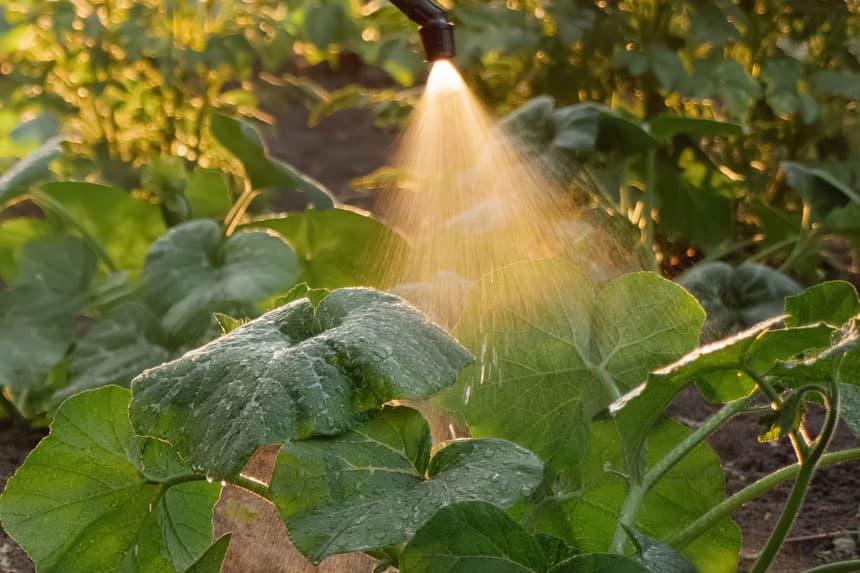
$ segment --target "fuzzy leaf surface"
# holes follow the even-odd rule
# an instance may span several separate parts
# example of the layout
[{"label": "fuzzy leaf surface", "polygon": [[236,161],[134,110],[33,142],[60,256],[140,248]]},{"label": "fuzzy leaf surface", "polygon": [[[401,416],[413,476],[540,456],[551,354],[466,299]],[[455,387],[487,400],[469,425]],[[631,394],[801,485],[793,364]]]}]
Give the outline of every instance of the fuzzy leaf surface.
[{"label": "fuzzy leaf surface", "polygon": [[510,442],[494,439],[476,439],[450,442],[430,458],[429,429],[418,412],[407,408],[388,408],[369,422],[335,438],[323,438],[287,444],[279,455],[271,486],[273,498],[297,547],[315,563],[332,554],[364,550],[380,549],[408,541],[422,524],[441,508],[461,501],[482,500],[505,508],[531,493],[542,479],[543,465],[534,454]]},{"label": "fuzzy leaf surface", "polygon": [[133,382],[132,422],[140,434],[160,437],[173,443],[184,457],[213,477],[236,475],[258,446],[310,437],[338,435],[352,426],[366,413],[393,399],[424,399],[453,383],[461,369],[473,360],[456,341],[399,298],[369,289],[343,289],[333,292],[314,307],[308,299],[301,299],[276,309],[171,362],[145,372]]}]

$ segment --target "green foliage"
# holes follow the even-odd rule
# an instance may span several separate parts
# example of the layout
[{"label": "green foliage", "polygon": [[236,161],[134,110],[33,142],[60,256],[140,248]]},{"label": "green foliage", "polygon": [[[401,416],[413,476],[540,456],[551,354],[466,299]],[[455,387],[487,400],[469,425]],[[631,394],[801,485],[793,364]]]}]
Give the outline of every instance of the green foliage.
[{"label": "green foliage", "polygon": [[192,463],[214,477],[236,476],[258,446],[300,438],[337,435],[352,427],[363,413],[393,399],[423,399],[452,384],[461,368],[472,360],[457,343],[396,297],[365,289],[346,289],[333,292],[315,307],[305,298],[274,310],[175,361],[147,371],[135,379],[131,415],[136,431],[170,441]]},{"label": "green foliage", "polygon": [[479,439],[450,442],[430,456],[429,428],[418,412],[407,408],[388,408],[370,421],[332,439],[317,439],[287,444],[279,455],[271,485],[273,498],[297,547],[315,563],[332,554],[366,550],[380,550],[408,541],[419,527],[440,508],[468,500],[482,500],[505,508],[531,493],[541,481],[543,465],[534,454],[503,440]]},{"label": "green foliage", "polygon": [[301,272],[298,280],[313,288],[335,289],[355,285],[361,285],[384,288],[380,263],[373,258],[381,252],[407,253],[408,249],[405,241],[396,233],[375,219],[350,211],[338,209],[323,211],[311,210],[278,218],[256,219],[244,227],[271,229],[284,237],[298,255]]},{"label": "green foliage", "polygon": [[548,560],[540,543],[521,526],[509,517],[499,508],[486,502],[470,501],[450,505],[436,512],[416,533],[401,555],[400,570],[405,573],[430,573],[443,569],[452,573],[481,572],[545,572],[548,567]]},{"label": "green foliage", "polygon": [[801,287],[789,277],[769,267],[754,263],[744,263],[736,267],[720,262],[698,264],[679,277],[677,282],[695,296],[707,313],[702,342],[709,342],[727,337],[782,314],[785,298],[800,292]]},{"label": "green foliage", "polygon": [[130,392],[121,388],[107,387],[70,398],[58,411],[49,437],[42,441],[8,483],[0,504],[0,515],[5,529],[23,545],[41,571],[87,572],[106,568],[130,571],[186,571],[206,551],[211,542],[213,509],[221,486],[204,480],[185,481],[191,470],[165,442],[136,436],[131,429],[127,414]]},{"label": "green foliage", "polygon": [[[679,287],[651,273],[634,273],[617,279],[598,292],[584,273],[559,259],[511,266],[489,276],[473,287],[473,295],[453,333],[479,360],[463,374],[457,386],[442,397],[444,407],[463,414],[474,436],[503,436],[535,451],[553,468],[574,467],[586,449],[590,419],[644,379],[649,371],[673,361],[695,347],[704,316],[696,301]],[[485,333],[480,326],[486,313],[492,313],[495,328]],[[518,300],[521,293],[529,297],[527,304]],[[554,293],[567,293],[563,298]]]},{"label": "green foliage", "polygon": [[162,316],[162,326],[170,339],[181,341],[193,341],[202,334],[211,323],[210,314],[214,311],[240,314],[246,316],[253,313],[253,304],[285,290],[294,283],[298,272],[296,255],[281,239],[262,232],[242,231],[225,238],[220,227],[212,220],[199,220],[181,224],[156,241],[147,255],[142,275],[143,295],[148,304]]}]

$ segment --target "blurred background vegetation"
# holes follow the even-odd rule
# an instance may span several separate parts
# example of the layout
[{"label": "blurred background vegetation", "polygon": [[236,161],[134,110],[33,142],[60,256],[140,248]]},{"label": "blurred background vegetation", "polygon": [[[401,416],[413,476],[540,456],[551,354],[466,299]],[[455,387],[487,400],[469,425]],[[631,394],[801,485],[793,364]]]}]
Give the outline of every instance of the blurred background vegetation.
[{"label": "blurred background vegetation", "polygon": [[[766,263],[809,283],[828,277],[856,278],[860,235],[860,136],[857,101],[860,90],[860,8],[855,0],[464,0],[447,6],[456,25],[459,68],[482,99],[528,147],[530,153],[560,174],[582,205],[630,237],[633,250],[647,232],[646,248],[670,277],[698,260]],[[384,0],[3,0],[0,4],[0,168],[0,203],[6,203],[48,178],[84,179],[112,184],[161,202],[171,224],[187,218],[185,191],[201,171],[216,169],[230,176],[230,193],[241,194],[240,164],[213,139],[210,123],[214,113],[243,117],[259,124],[273,123],[272,109],[307,106],[311,124],[345,109],[370,108],[379,126],[400,126],[417,98],[427,72],[413,24]],[[355,182],[361,190],[384,187],[392,175],[384,169]],[[321,68],[343,80],[318,83]],[[318,149],[323,164],[328,150]]]}]

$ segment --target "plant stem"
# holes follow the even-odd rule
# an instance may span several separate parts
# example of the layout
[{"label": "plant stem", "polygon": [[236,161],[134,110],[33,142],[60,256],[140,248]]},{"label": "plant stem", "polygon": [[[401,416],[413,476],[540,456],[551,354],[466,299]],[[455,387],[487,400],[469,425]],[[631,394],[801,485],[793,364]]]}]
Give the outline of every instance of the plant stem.
[{"label": "plant stem", "polygon": [[[668,538],[666,542],[676,548],[681,549],[706,532],[721,520],[731,515],[735,510],[797,476],[801,468],[800,464],[794,464],[782,468],[762,478],[731,496],[713,508],[682,530]],[[824,455],[820,458],[818,466],[823,468],[838,464],[856,460],[860,460],[860,448],[852,448]]]},{"label": "plant stem", "polygon": [[823,396],[825,407],[827,411],[825,421],[813,448],[806,459],[801,462],[801,466],[791,492],[778,522],[769,539],[749,573],[765,573],[780,549],[785,538],[788,533],[805,498],[806,493],[819,461],[829,444],[836,427],[839,416],[840,400],[839,387],[835,380],[831,382],[828,395]]},{"label": "plant stem", "polygon": [[645,218],[644,239],[644,244],[649,256],[649,260],[655,270],[657,268],[656,257],[654,250],[654,222],[652,218],[652,214],[654,203],[656,180],[656,149],[650,149],[646,155],[646,177],[643,204],[643,214]]},{"label": "plant stem", "polygon": [[10,399],[2,392],[0,392],[0,407],[5,410],[14,425],[21,425],[26,423],[26,419]]},{"label": "plant stem", "polygon": [[268,486],[262,482],[242,476],[238,476],[230,481],[231,484],[249,491],[267,500],[271,501],[271,495]]},{"label": "plant stem", "polygon": [[726,405],[716,414],[709,419],[675,447],[645,474],[640,484],[631,484],[619,515],[619,520],[613,540],[612,550],[617,553],[623,553],[627,537],[624,528],[633,526],[646,494],[682,459],[707,438],[723,424],[744,409],[755,396],[751,396],[746,399],[737,400]]},{"label": "plant stem", "polygon": [[860,560],[851,560],[847,561],[844,561],[823,565],[806,570],[804,573],[848,573],[860,571]]},{"label": "plant stem", "polygon": [[205,475],[194,473],[190,474],[185,474],[173,477],[161,483],[161,484],[165,490],[173,486],[183,483],[195,481],[201,481],[207,479]]}]

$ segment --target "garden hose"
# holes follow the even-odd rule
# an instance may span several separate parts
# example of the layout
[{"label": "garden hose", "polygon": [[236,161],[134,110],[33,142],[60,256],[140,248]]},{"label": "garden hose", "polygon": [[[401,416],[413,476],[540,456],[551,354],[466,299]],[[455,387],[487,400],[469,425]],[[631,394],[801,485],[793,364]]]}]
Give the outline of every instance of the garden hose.
[{"label": "garden hose", "polygon": [[446,11],[431,0],[391,0],[394,5],[413,21],[419,25],[419,30],[427,59],[432,62],[442,59],[449,59],[454,57],[455,53],[453,26],[449,21]]}]

